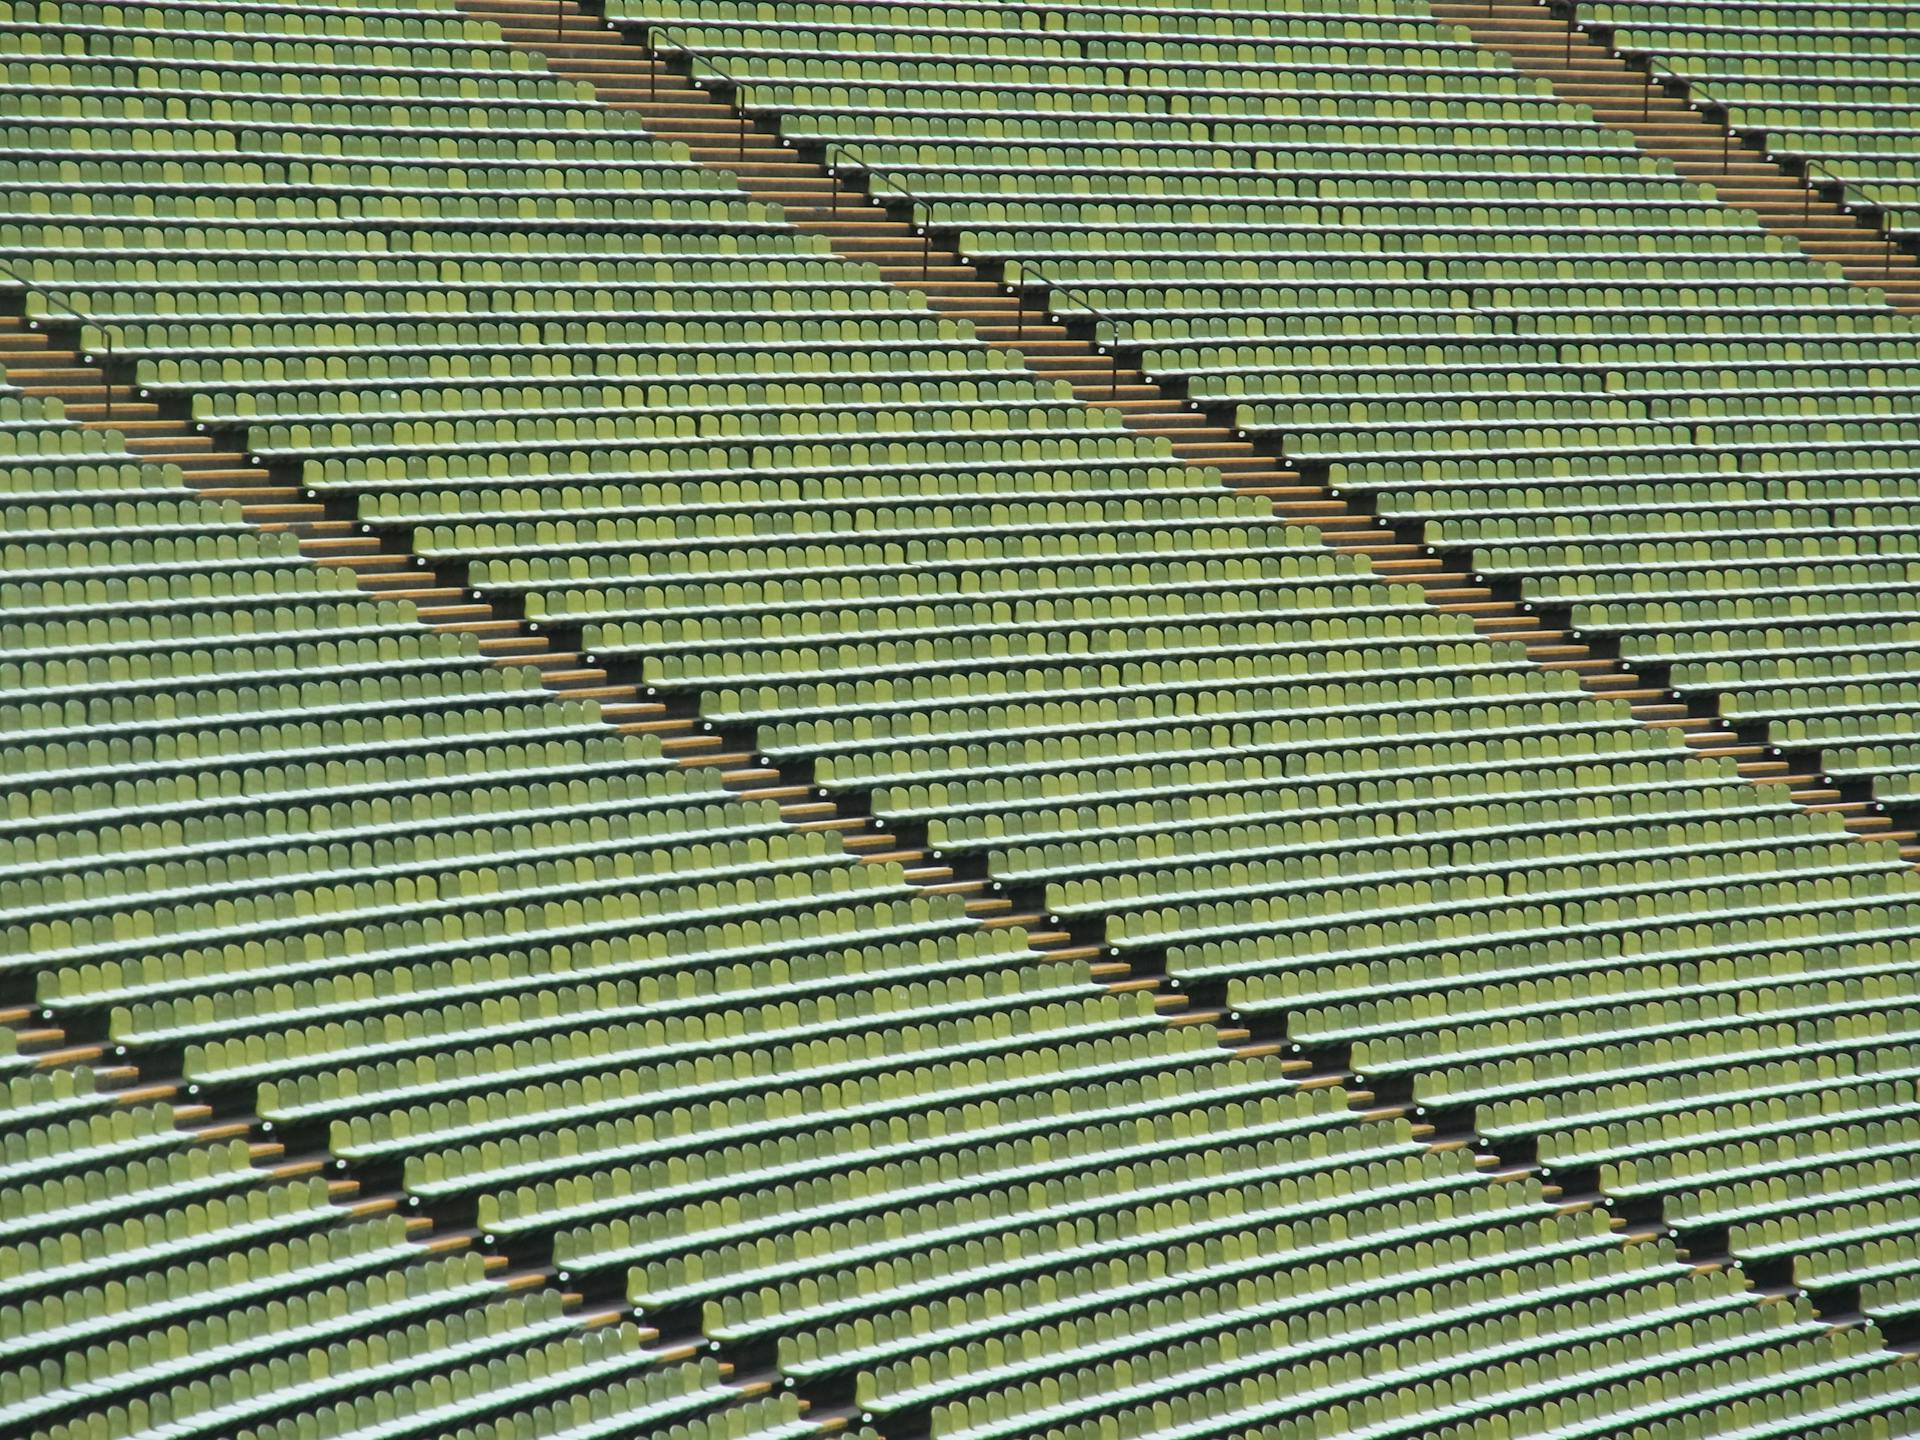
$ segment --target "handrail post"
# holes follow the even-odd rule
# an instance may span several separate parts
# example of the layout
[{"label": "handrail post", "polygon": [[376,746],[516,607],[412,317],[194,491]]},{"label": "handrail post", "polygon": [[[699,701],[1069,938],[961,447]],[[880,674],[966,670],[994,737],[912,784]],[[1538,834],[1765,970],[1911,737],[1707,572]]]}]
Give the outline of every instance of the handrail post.
[{"label": "handrail post", "polygon": [[556,18],[555,37],[557,41],[564,38],[564,12],[565,0],[555,0],[555,10]]},{"label": "handrail post", "polygon": [[[102,395],[105,419],[111,423],[113,413],[112,372],[118,365],[111,331],[104,326],[99,326],[105,344],[106,362],[102,370]],[[9,266],[0,265],[0,275],[21,285],[22,303],[22,317],[29,329],[38,329],[37,323],[26,316],[27,302],[33,284]],[[43,300],[83,326],[99,323],[92,317],[52,295],[45,295]],[[84,360],[88,359],[83,348],[76,347],[76,352]]]}]

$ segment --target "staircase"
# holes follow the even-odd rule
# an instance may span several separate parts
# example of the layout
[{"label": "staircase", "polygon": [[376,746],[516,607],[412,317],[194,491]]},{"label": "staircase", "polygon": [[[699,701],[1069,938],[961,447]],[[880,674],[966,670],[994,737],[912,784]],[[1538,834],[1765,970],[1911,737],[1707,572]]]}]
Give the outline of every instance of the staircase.
[{"label": "staircase", "polygon": [[1547,80],[1563,99],[1588,106],[1603,125],[1631,133],[1645,152],[1667,160],[1687,179],[1710,184],[1724,202],[1753,211],[1771,232],[1796,240],[1810,256],[1838,265],[1855,284],[1881,289],[1895,309],[1920,314],[1920,263],[1871,221],[1842,207],[1822,184],[1810,184],[1774,161],[1754,138],[1734,132],[1689,98],[1680,81],[1634,66],[1592,32],[1557,14],[1542,0],[1434,0],[1432,14],[1468,30],[1480,44],[1508,52],[1523,72]]},{"label": "staircase", "polygon": [[[995,883],[975,860],[968,874],[932,855],[925,836],[877,824],[862,793],[829,794],[815,783],[810,763],[772,764],[759,754],[752,732],[727,733],[701,719],[694,699],[652,697],[642,682],[586,660],[577,639],[537,630],[465,584],[465,576],[415,554],[411,530],[363,525],[352,498],[313,498],[297,480],[249,460],[244,435],[210,435],[187,419],[184,406],[139,392],[118,368],[81,349],[76,328],[29,322],[18,292],[0,296],[0,368],[7,383],[27,395],[57,401],[71,422],[120,435],[129,454],[178,468],[185,485],[206,499],[235,502],[258,529],[298,535],[300,552],[318,565],[346,568],[360,590],[382,599],[412,602],[418,620],[433,630],[467,635],[498,666],[535,666],[544,688],[561,698],[597,701],[599,717],[624,734],[653,734],[684,767],[719,768],[726,788],[744,800],[776,800],[783,820],[800,830],[830,831],[862,863],[897,863],[908,881],[930,894],[960,895],[967,914],[984,929],[1024,927],[1028,946],[1052,959],[1085,961],[1095,981],[1111,992],[1145,991],[1169,1025],[1208,1024],[1230,1055],[1271,1057],[1284,1047],[1232,1023],[1223,1009],[1202,1007],[1159,974],[1107,954],[1102,926],[1058,927],[1044,912],[1044,897]],[[274,1182],[324,1174],[332,1202],[352,1219],[403,1211],[410,1239],[432,1256],[476,1248],[501,1295],[559,1284],[568,1316],[583,1329],[633,1320],[621,1274],[600,1278],[590,1290],[562,1276],[547,1245],[511,1255],[490,1250],[470,1202],[424,1208],[396,1189],[373,1189],[325,1148],[325,1136],[278,1133],[254,1112],[252,1092],[201,1099],[179,1074],[183,1057],[173,1052],[120,1053],[110,1040],[105,1014],[56,1015],[21,994],[0,996],[0,1026],[11,1049],[41,1069],[86,1065],[111,1106],[172,1103],[174,1122],[192,1145],[245,1141],[253,1165]],[[800,1386],[797,1397],[813,1434],[838,1434],[856,1414],[838,1381]],[[781,1382],[759,1356],[715,1355],[730,1388],[743,1400],[770,1393]],[[650,1355],[662,1363],[691,1359],[716,1347],[681,1326],[670,1336],[642,1325]],[[1402,1117],[1409,1106],[1374,1107],[1367,1091],[1353,1091],[1354,1106],[1375,1119]],[[1282,1065],[1312,1086],[1336,1084],[1339,1073],[1304,1078],[1316,1065],[1294,1057]]]},{"label": "staircase", "polygon": [[[1312,526],[1336,550],[1362,557],[1385,580],[1420,586],[1429,604],[1446,613],[1467,616],[1488,642],[1516,641],[1541,668],[1573,671],[1589,693],[1628,701],[1641,724],[1680,730],[1698,754],[1734,760],[1741,774],[1755,784],[1784,786],[1809,811],[1840,814],[1855,836],[1900,840],[1909,859],[1920,860],[1920,833],[1896,830],[1863,787],[1839,787],[1827,780],[1817,751],[1782,752],[1756,727],[1741,727],[1721,718],[1718,696],[1680,695],[1595,648],[1563,617],[1537,615],[1522,599],[1516,584],[1475,579],[1467,556],[1436,551],[1416,523],[1385,521],[1316,479],[1299,473],[1266,443],[1236,434],[1230,413],[1202,410],[1124,358],[1102,351],[1079,322],[1053,314],[1045,291],[1014,291],[916,220],[911,202],[867,189],[860,174],[837,172],[782,139],[776,125],[733,109],[708,65],[692,66],[681,51],[651,52],[640,34],[615,27],[576,0],[459,0],[462,10],[498,24],[507,40],[543,57],[554,74],[593,85],[601,102],[632,117],[650,132],[686,145],[694,161],[732,173],[752,197],[779,208],[797,229],[824,237],[840,255],[875,264],[888,281],[923,294],[932,310],[971,323],[979,339],[1017,353],[1035,375],[1067,382],[1083,403],[1118,410],[1128,429],[1165,440],[1182,460],[1213,467],[1239,493],[1261,496],[1285,522]],[[1512,10],[1538,9],[1515,0]]]}]

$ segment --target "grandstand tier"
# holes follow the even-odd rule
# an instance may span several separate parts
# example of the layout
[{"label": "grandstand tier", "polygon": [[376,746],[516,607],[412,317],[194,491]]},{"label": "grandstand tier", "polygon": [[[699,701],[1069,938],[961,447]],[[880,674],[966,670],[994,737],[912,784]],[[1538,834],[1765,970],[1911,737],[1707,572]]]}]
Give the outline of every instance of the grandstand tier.
[{"label": "grandstand tier", "polygon": [[1853,204],[1815,169],[1795,164],[1752,135],[1729,126],[1729,113],[1659,59],[1614,50],[1604,26],[1568,23],[1570,17],[1530,0],[1437,0],[1433,13],[1465,28],[1483,43],[1510,54],[1525,73],[1549,80],[1557,96],[1588,107],[1599,122],[1631,134],[1639,148],[1671,163],[1680,176],[1711,185],[1717,198],[1756,215],[1771,232],[1793,239],[1809,256],[1838,265],[1849,278],[1880,290],[1896,308],[1910,314],[1920,309],[1920,260],[1892,240],[1871,207]]},{"label": "grandstand tier", "polygon": [[1869,210],[1890,233],[1909,241],[1920,229],[1920,126],[1909,93],[1909,38],[1920,23],[1910,8],[1896,4],[1845,4],[1804,8],[1759,0],[1718,0],[1710,5],[1683,0],[1606,0],[1574,6],[1577,22],[1602,34],[1613,49],[1682,83],[1688,91],[1723,114],[1727,125],[1760,144],[1767,154],[1831,190],[1840,201]]},{"label": "grandstand tier", "polygon": [[1416,2],[861,6],[503,0],[17,0],[0,10],[7,322],[0,332],[0,699],[8,776],[0,960],[0,1424],[48,1440],[695,1437],[1749,1437],[1920,1433],[1916,1043],[1913,687],[1905,628],[1911,321]]},{"label": "grandstand tier", "polygon": [[[1899,615],[1878,572],[1901,564],[1902,377],[1879,362],[1910,343],[1908,324],[1835,270],[1814,264],[1453,28],[1416,13],[1329,20],[1327,10],[1264,12],[1261,57],[1248,54],[1244,11],[1165,11],[1177,40],[1142,18],[1119,28],[1102,7],[1042,7],[996,21],[893,6],[887,23],[839,26],[831,9],[792,8],[769,20],[747,6],[621,6],[609,10],[722,68],[751,108],[778,115],[784,134],[921,198],[922,219],[955,232],[965,253],[1056,288],[1058,313],[1092,315],[1103,338],[1140,350],[1146,367],[1281,444],[1290,460],[1395,516],[1418,517],[1433,540],[1474,550],[1478,571],[1513,578],[1533,603],[1567,608],[1583,631],[1609,636],[1636,662],[1667,668],[1680,689],[1725,693],[1731,713],[1767,724],[1782,742],[1826,747],[1831,770],[1872,780],[1890,800],[1909,794],[1900,718],[1883,694],[1906,678]],[[1012,48],[990,74],[968,62]],[[1800,366],[1784,391],[1779,366]]]}]

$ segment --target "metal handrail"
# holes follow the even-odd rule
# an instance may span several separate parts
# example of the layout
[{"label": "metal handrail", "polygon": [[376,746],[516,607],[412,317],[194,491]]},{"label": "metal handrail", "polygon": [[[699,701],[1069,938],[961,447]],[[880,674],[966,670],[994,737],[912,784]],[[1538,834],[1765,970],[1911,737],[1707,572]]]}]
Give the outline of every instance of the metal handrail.
[{"label": "metal handrail", "polygon": [[[112,333],[97,320],[54,296],[43,291],[38,293],[41,302],[55,307],[85,326],[94,326],[105,342],[106,363],[102,373],[102,392],[106,421],[111,423],[113,416],[112,379],[111,373],[116,364]],[[13,280],[21,286],[24,293],[33,293],[35,284],[8,266],[0,265],[0,276]],[[27,322],[29,328],[37,328],[39,323],[29,318]],[[89,362],[92,357],[82,350],[81,359]]]},{"label": "metal handrail", "polygon": [[[1663,67],[1657,57],[1647,56],[1649,83],[1647,93],[1649,111],[1654,80],[1664,72],[1666,77],[1681,82],[1683,103],[1690,109],[1699,109],[1708,115],[1718,111],[1718,127],[1722,133],[1722,174],[1731,177],[1731,147],[1734,131],[1733,113],[1728,104],[1708,98],[1698,101],[1694,99],[1690,80],[1668,67]],[[1829,175],[1817,176],[1813,160],[1810,156],[1802,165],[1803,195],[1803,221],[1810,221],[1813,195],[1817,184],[1836,186],[1838,193],[1836,203],[1842,211],[1852,214],[1855,206],[1847,198],[1847,181]],[[1882,227],[1885,238],[1885,253],[1883,259],[1883,277],[1891,277],[1894,243],[1892,234]],[[1769,158],[1779,162],[1766,147],[1763,136],[1762,145]]]},{"label": "metal handrail", "polygon": [[1809,158],[1803,166],[1803,220],[1810,220],[1812,199],[1815,192],[1816,184],[1832,184],[1838,187],[1837,205],[1841,210],[1850,212],[1851,208],[1846,196],[1847,181],[1836,180],[1831,175],[1816,177],[1813,160]]},{"label": "metal handrail", "polygon": [[[1691,110],[1697,109],[1708,115],[1718,112],[1718,127],[1722,133],[1722,174],[1731,177],[1731,146],[1734,134],[1733,114],[1730,104],[1707,97],[1695,100],[1690,79],[1660,62],[1658,57],[1647,55],[1648,83],[1643,102],[1643,121],[1649,117],[1655,82],[1664,79],[1679,81],[1682,91],[1682,102]],[[1811,156],[1802,165],[1803,195],[1803,221],[1810,221],[1815,184],[1835,186],[1838,192],[1836,202],[1842,211],[1853,215],[1855,206],[1847,198],[1848,182],[1830,175],[1817,175]],[[1895,245],[1892,232],[1881,226],[1885,242],[1883,261],[1883,278],[1891,276]],[[1575,0],[1569,11],[1577,16],[1578,4]]]},{"label": "metal handrail", "polygon": [[[930,278],[932,242],[932,214],[933,198],[916,192],[892,176],[876,172],[861,159],[856,146],[842,146],[836,153],[851,158],[865,178],[870,193],[875,183],[884,184],[912,206],[925,206],[925,218],[911,215],[910,220],[923,242],[922,265],[922,281]],[[839,170],[834,158],[836,151],[829,149],[825,164],[831,178],[838,179]],[[839,189],[836,184],[829,191],[829,216],[837,215]]]},{"label": "metal handrail", "polygon": [[[911,206],[925,207],[925,215],[909,217],[923,241],[922,260],[922,281],[930,278],[933,241],[931,219],[933,198],[916,192],[892,176],[875,171],[863,160],[857,147],[848,145],[828,149],[824,164],[830,177],[837,179],[839,168],[836,157],[851,161],[864,176],[869,193],[877,183],[887,187]],[[738,92],[744,83],[686,40],[668,40],[667,45],[688,58],[690,78],[699,83],[695,66],[704,63],[712,73]],[[1049,291],[1081,298],[1094,318],[1118,326],[1118,317],[1091,303],[1089,292],[1081,288],[1061,285],[1045,276],[1036,274],[1033,278]],[[672,36],[680,32],[673,26],[648,26],[644,33],[645,45],[657,58],[660,48],[655,36]],[[1016,304],[1016,339],[1024,339],[1026,316],[1024,306]],[[839,189],[835,184],[829,189],[829,214],[837,213]],[[1114,364],[1108,399],[1118,398],[1118,364]],[[657,95],[657,68],[649,75],[649,99]],[[740,156],[744,160],[747,129],[743,112]]]},{"label": "metal handrail", "polygon": [[[927,259],[931,251],[931,198],[917,193],[891,176],[878,173],[861,159],[857,147],[844,146],[837,152],[853,159],[865,176],[869,191],[876,182],[886,185],[911,203],[928,207],[928,222],[915,224],[927,244],[923,254],[923,281],[928,275]],[[1090,293],[1082,288],[1062,285],[1043,275],[1035,274],[1034,279],[1047,290],[1066,295],[1076,295],[1087,302],[1087,308],[1094,316],[1117,326],[1119,318],[1090,303]],[[1024,339],[1026,315],[1024,306],[1016,305],[1016,340]],[[1109,400],[1117,396],[1118,381],[1116,365]],[[830,153],[827,167],[830,174],[837,176],[838,172]],[[833,192],[837,206],[837,187]]]},{"label": "metal handrail", "polygon": [[[715,76],[738,93],[743,89],[744,83],[696,47],[683,41],[676,43],[669,39],[667,46],[686,56],[689,64],[689,78],[698,87],[699,79],[696,67],[704,63]],[[678,27],[650,25],[642,31],[643,43],[656,63],[649,73],[649,102],[657,100],[658,69],[661,47],[655,36],[671,36],[679,32]],[[751,127],[743,111],[737,157],[743,163],[746,158],[746,144]]]},{"label": "metal handrail", "polygon": [[1897,246],[1895,234],[1889,223],[1885,210],[1869,198],[1858,205],[1847,197],[1848,182],[1828,174],[1816,177],[1813,159],[1804,161],[1803,174],[1805,193],[1803,218],[1810,217],[1812,197],[1817,177],[1819,183],[1836,187],[1838,194],[1835,202],[1839,209],[1856,220],[1869,224],[1880,233],[1883,244],[1882,279],[1891,279]]},{"label": "metal handrail", "polygon": [[[1661,63],[1656,57],[1648,56],[1648,76],[1643,101],[1643,123],[1649,122],[1651,115],[1651,101],[1661,77]],[[1692,108],[1690,96],[1687,101],[1688,108]],[[1658,86],[1664,94],[1664,85]]]},{"label": "metal handrail", "polygon": [[[1658,82],[1669,80],[1678,82],[1680,87],[1679,102],[1690,111],[1699,111],[1703,117],[1711,118],[1716,110],[1719,115],[1718,127],[1722,138],[1722,175],[1731,175],[1731,146],[1733,138],[1732,112],[1723,104],[1706,97],[1696,100],[1691,82],[1685,75],[1662,63],[1657,56],[1646,55],[1648,79],[1643,98],[1643,124],[1650,120],[1652,99]],[[1665,84],[1659,84],[1658,88],[1665,94]]]},{"label": "metal handrail", "polygon": [[850,158],[859,170],[867,176],[869,183],[877,179],[889,186],[902,197],[916,204],[931,205],[934,197],[919,194],[903,183],[889,175],[882,175],[875,171],[862,159],[856,146],[843,145],[835,149],[829,148],[826,157],[826,167],[830,174],[838,175],[836,156]]},{"label": "metal handrail", "polygon": [[1705,117],[1711,118],[1717,113],[1722,142],[1722,174],[1731,176],[1731,147],[1734,136],[1734,121],[1730,105],[1707,96],[1695,97],[1692,81],[1685,75],[1666,65],[1656,56],[1646,55],[1648,79],[1643,98],[1643,124],[1651,118],[1651,103],[1657,82],[1668,80],[1678,82],[1680,89],[1679,101],[1690,111],[1698,111]]},{"label": "metal handrail", "polygon": [[[1049,292],[1081,299],[1087,311],[1098,321],[1105,321],[1114,327],[1117,335],[1120,323],[1118,316],[1091,303],[1091,292],[1082,287],[1064,285],[1036,271],[1031,277]],[[1117,400],[1119,366],[1109,354],[1112,370],[1108,400]],[[1016,306],[1016,340],[1024,338],[1025,322],[1025,306]],[[1107,353],[1099,345],[1096,331],[1095,346],[1103,353]]]}]

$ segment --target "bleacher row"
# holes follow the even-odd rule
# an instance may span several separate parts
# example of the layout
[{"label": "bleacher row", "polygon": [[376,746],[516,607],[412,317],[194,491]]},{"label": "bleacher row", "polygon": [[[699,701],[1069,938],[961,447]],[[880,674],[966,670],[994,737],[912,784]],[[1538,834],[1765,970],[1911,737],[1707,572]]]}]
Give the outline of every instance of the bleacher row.
[{"label": "bleacher row", "polygon": [[[856,1433],[1098,1436],[1891,1435],[1915,1428],[1920,1381],[1871,1324],[1917,1310],[1912,876],[1894,851],[1801,810],[1340,556],[808,239],[453,7],[302,1],[15,4],[0,23],[9,114],[0,261],[25,276],[29,314],[90,313],[141,382],[451,567],[726,721],[1017,885],[1315,1050],[1350,1046],[1356,1069],[1541,1160],[1537,1174],[1491,1182],[1465,1149],[1425,1145],[1415,1114],[1369,1119],[1271,1054],[1235,1053],[1063,960],[748,800],[379,599],[52,405],[12,391],[0,405],[8,872],[2,976],[50,1012],[251,1111],[400,1201],[357,1208],[156,1100],[14,1055],[0,1155],[0,1411],[10,1432],[54,1436],[800,1436],[813,1382],[851,1382]],[[1663,1237],[1622,1245],[1602,1208],[1563,1203],[1587,1186],[1695,1225],[1731,1225],[1734,1258],[1788,1256],[1811,1291],[1856,1287],[1869,1321],[1834,1332],[1804,1297],[1761,1304],[1736,1269],[1700,1270]],[[1900,327],[1782,251],[1760,266],[1822,317],[1898,352]],[[1312,27],[1324,47],[1374,44],[1358,11],[1181,11],[1185,23]],[[1106,9],[960,6],[911,30],[915,48],[1005,14],[1055,37]],[[1467,68],[1458,38],[1413,14],[1388,21],[1446,59],[1392,76],[1396,94]],[[1178,83],[1252,135],[1251,98],[1203,64]],[[409,1241],[414,1212],[473,1216],[471,1256]],[[481,1255],[551,1257],[552,1284],[507,1294]],[[571,1289],[625,1295],[639,1323],[582,1324]],[[1684,209],[1738,257],[1764,249],[1695,196]],[[1545,160],[1583,131],[1537,96]],[[1153,12],[1133,7],[1100,43],[1148,44]],[[1120,118],[1093,106],[1045,116],[1113,137]],[[961,68],[933,48],[929,95]],[[1326,433],[1365,426],[1348,395]],[[769,1354],[774,1380],[721,1368]]]},{"label": "bleacher row", "polygon": [[1916,117],[1909,54],[1919,21],[1910,7],[1895,3],[1796,4],[1786,0],[1591,0],[1573,7],[1579,21],[1603,31],[1618,51],[1684,80],[1695,97],[1721,108],[1734,128],[1761,136],[1767,152],[1825,183],[1839,182],[1848,203],[1868,207],[1893,234],[1910,241],[1920,230],[1920,120]]}]

